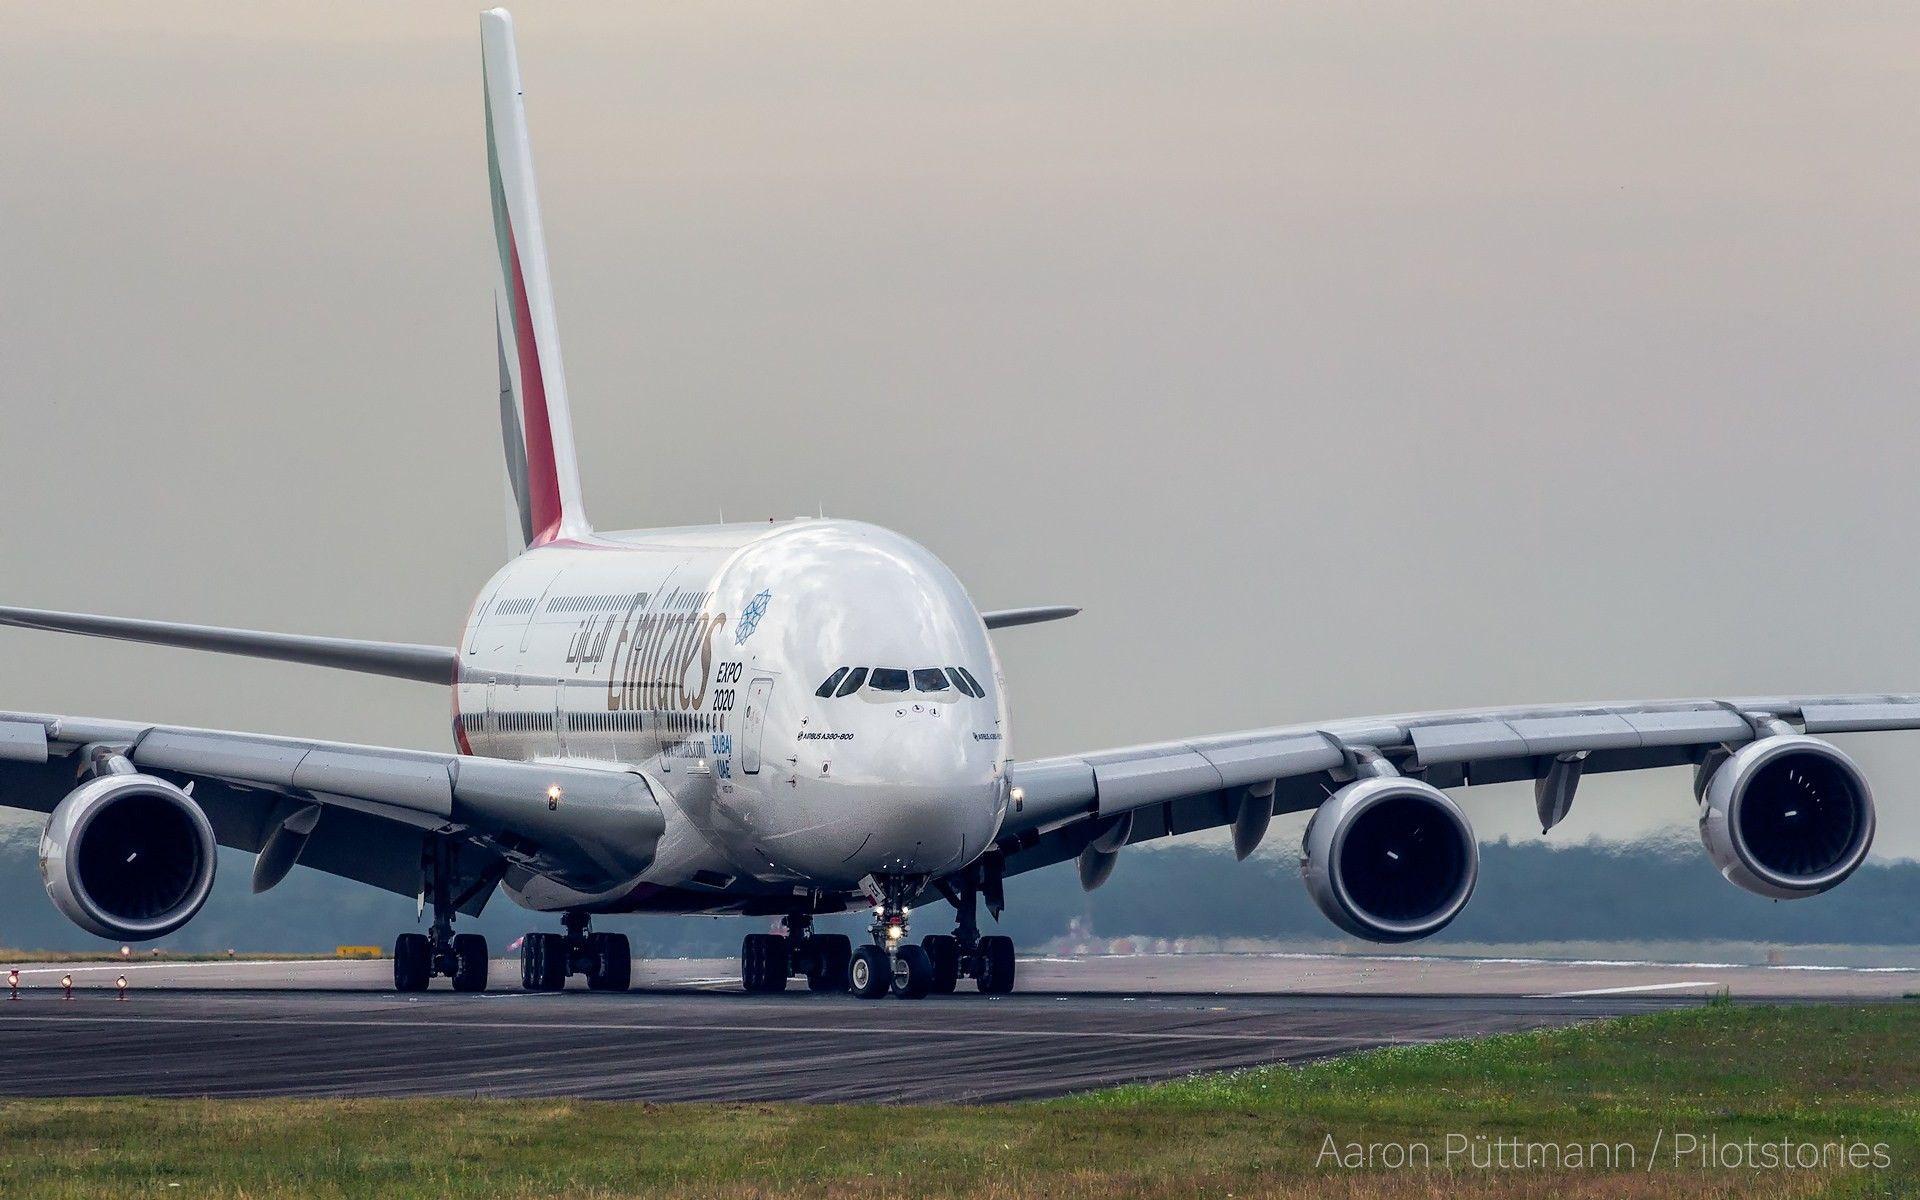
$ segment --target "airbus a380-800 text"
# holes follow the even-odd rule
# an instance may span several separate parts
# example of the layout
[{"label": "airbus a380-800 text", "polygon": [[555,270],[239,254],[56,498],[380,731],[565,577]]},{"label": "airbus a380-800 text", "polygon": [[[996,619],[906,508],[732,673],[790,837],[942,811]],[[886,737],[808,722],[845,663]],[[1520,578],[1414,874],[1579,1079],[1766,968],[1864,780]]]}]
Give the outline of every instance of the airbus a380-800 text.
[{"label": "airbus a380-800 text", "polygon": [[[459,991],[487,986],[486,940],[453,928],[499,891],[562,925],[523,939],[523,987],[626,989],[633,964],[625,936],[591,929],[597,913],[739,913],[781,919],[784,931],[745,937],[740,970],[747,991],[778,992],[802,977],[811,990],[917,998],[971,980],[982,993],[1010,991],[1017,964],[1010,939],[981,933],[980,908],[999,918],[1006,877],[1075,859],[1083,886],[1098,887],[1130,843],[1225,826],[1241,858],[1259,845],[1275,812],[1310,812],[1302,862],[1309,894],[1335,925],[1363,938],[1400,942],[1436,933],[1464,908],[1478,878],[1477,840],[1447,788],[1532,779],[1543,832],[1566,816],[1584,774],[1691,765],[1702,841],[1728,881],[1769,898],[1811,897],[1843,882],[1868,854],[1876,821],[1869,785],[1852,760],[1819,733],[1920,728],[1920,695],[1756,696],[1406,714],[1263,729],[1025,761],[1011,757],[1010,711],[991,631],[1072,615],[1062,606],[981,612],[943,562],[908,538],[871,524],[825,518],[609,533],[593,529],[583,507],[510,18],[499,9],[482,15],[486,129],[496,243],[500,421],[523,549],[482,587],[456,646],[397,644],[8,608],[0,623],[232,653],[418,680],[451,688],[455,752],[430,752],[62,715],[0,712],[0,804],[49,813],[39,852],[47,890],[59,909],[87,931],[124,941],[163,937],[192,919],[211,889],[219,845],[254,853],[253,890],[273,888],[296,864],[414,897],[433,915],[426,932],[401,933],[393,949],[394,986],[414,991],[445,975]],[[873,915],[863,943],[814,929],[815,916],[866,907]],[[952,904],[954,928],[912,941],[908,920],[920,902]]]}]

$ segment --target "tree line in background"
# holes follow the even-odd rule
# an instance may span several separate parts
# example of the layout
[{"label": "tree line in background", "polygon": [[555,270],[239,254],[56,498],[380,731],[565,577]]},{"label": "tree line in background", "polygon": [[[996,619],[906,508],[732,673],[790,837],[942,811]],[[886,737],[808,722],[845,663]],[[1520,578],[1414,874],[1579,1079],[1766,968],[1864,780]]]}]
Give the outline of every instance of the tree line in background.
[{"label": "tree line in background", "polygon": [[[1785,904],[1745,894],[1722,880],[1698,849],[1502,843],[1485,844],[1479,887],[1464,914],[1428,945],[1557,941],[1748,940],[1759,943],[1920,944],[1920,862],[1870,863],[1834,893]],[[1341,936],[1312,905],[1300,883],[1296,859],[1274,855],[1236,864],[1224,849],[1176,846],[1127,853],[1109,883],[1092,894],[1083,893],[1070,863],[1007,881],[1008,907],[999,928],[1027,948],[1065,934],[1076,919],[1095,935],[1164,938],[1335,939]],[[299,868],[265,896],[250,895],[251,856],[223,849],[213,895],[197,919],[159,944],[177,951],[329,951],[338,945],[390,945],[395,934],[416,927],[415,901]],[[18,949],[95,950],[115,945],[86,934],[60,916],[43,892],[30,830],[0,840],[0,945]],[[773,928],[764,918],[599,917],[597,927],[629,933],[643,957],[732,955],[743,934]],[[558,916],[528,913],[498,894],[479,919],[462,919],[460,929],[487,934],[497,953],[529,929],[558,929]],[[951,926],[951,908],[938,900],[914,913],[914,933],[945,932]],[[863,915],[823,918],[822,926],[857,934]]]}]

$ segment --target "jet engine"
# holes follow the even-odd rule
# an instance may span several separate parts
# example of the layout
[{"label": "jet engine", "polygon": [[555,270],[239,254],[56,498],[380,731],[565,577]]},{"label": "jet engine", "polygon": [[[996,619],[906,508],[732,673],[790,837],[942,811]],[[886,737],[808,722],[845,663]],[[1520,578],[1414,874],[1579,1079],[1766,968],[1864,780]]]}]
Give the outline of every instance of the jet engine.
[{"label": "jet engine", "polygon": [[39,853],[45,887],[55,906],[79,927],[99,936],[130,941],[154,939],[180,928],[199,911],[210,891],[215,873],[217,841],[203,810],[182,790],[163,779],[131,772],[96,777],[72,791],[54,808],[42,836]]},{"label": "jet engine", "polygon": [[1702,840],[1714,864],[1729,881],[1754,894],[1777,899],[1794,899],[1815,895],[1839,885],[1862,863],[1870,847],[1877,822],[1869,785],[1856,764],[1839,749],[1819,739],[1794,733],[1757,739],[1734,752],[1712,772],[1700,794],[1699,826]]},{"label": "jet engine", "polygon": [[1366,778],[1347,785],[1320,806],[1307,826],[1302,873],[1312,899],[1331,921],[1352,934],[1378,942],[1408,941],[1431,935],[1447,925],[1464,907],[1476,884],[1479,861],[1476,838],[1462,811],[1445,793],[1427,783],[1402,777]]}]

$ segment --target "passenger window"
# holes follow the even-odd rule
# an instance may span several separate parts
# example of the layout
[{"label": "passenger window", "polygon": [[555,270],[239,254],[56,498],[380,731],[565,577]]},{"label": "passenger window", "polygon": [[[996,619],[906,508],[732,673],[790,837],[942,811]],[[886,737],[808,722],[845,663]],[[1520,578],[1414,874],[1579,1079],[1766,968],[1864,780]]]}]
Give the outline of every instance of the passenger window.
[{"label": "passenger window", "polygon": [[915,690],[921,692],[938,692],[947,689],[948,685],[942,671],[938,668],[914,669],[913,678]]},{"label": "passenger window", "polygon": [[868,670],[864,667],[854,668],[837,690],[836,697],[845,697],[856,691],[867,678]]},{"label": "passenger window", "polygon": [[903,668],[872,668],[870,676],[870,686],[879,691],[894,692],[904,692],[908,690],[909,682],[908,671]]},{"label": "passenger window", "polygon": [[965,667],[958,668],[961,675],[972,687],[973,694],[979,698],[985,698],[984,690],[975,676]]},{"label": "passenger window", "polygon": [[947,667],[946,672],[955,688],[965,695],[971,696],[975,695],[971,687],[960,674],[957,668]]},{"label": "passenger window", "polygon": [[843,666],[832,673],[819,687],[816,691],[816,697],[827,698],[832,696],[835,690],[849,671],[849,668]]}]

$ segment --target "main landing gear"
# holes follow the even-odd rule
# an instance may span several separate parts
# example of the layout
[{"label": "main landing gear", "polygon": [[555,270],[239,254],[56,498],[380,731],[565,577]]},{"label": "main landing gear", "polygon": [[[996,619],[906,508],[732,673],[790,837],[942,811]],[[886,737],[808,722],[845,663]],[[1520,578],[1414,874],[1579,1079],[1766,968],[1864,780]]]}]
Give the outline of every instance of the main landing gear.
[{"label": "main landing gear", "polygon": [[810,992],[835,992],[848,990],[849,969],[854,953],[847,935],[815,933],[810,914],[793,914],[783,919],[785,934],[751,934],[743,939],[741,955],[743,989],[752,994],[769,994],[784,991],[791,976],[805,976]]},{"label": "main landing gear", "polygon": [[564,933],[529,932],[521,943],[521,986],[528,991],[563,991],[570,975],[584,974],[589,989],[599,991],[625,991],[630,987],[632,958],[629,940],[625,934],[591,932],[589,915],[577,912],[563,914]]},{"label": "main landing gear", "polygon": [[956,910],[956,927],[952,935],[932,935],[922,941],[937,962],[937,982],[945,986],[939,990],[953,992],[958,978],[971,978],[982,994],[1006,994],[1012,992],[1015,979],[1015,949],[1011,937],[979,934],[977,904],[984,894],[989,910],[996,918],[1004,906],[997,858],[980,863],[963,878],[951,883],[943,880],[938,886]]},{"label": "main landing gear", "polygon": [[480,992],[486,988],[489,961],[487,942],[482,935],[452,933],[453,916],[464,898],[450,895],[455,848],[443,839],[435,838],[423,853],[424,892],[430,892],[435,917],[428,933],[405,933],[396,938],[393,960],[394,987],[398,992],[424,991],[434,976],[450,976],[454,990],[462,992]]}]

